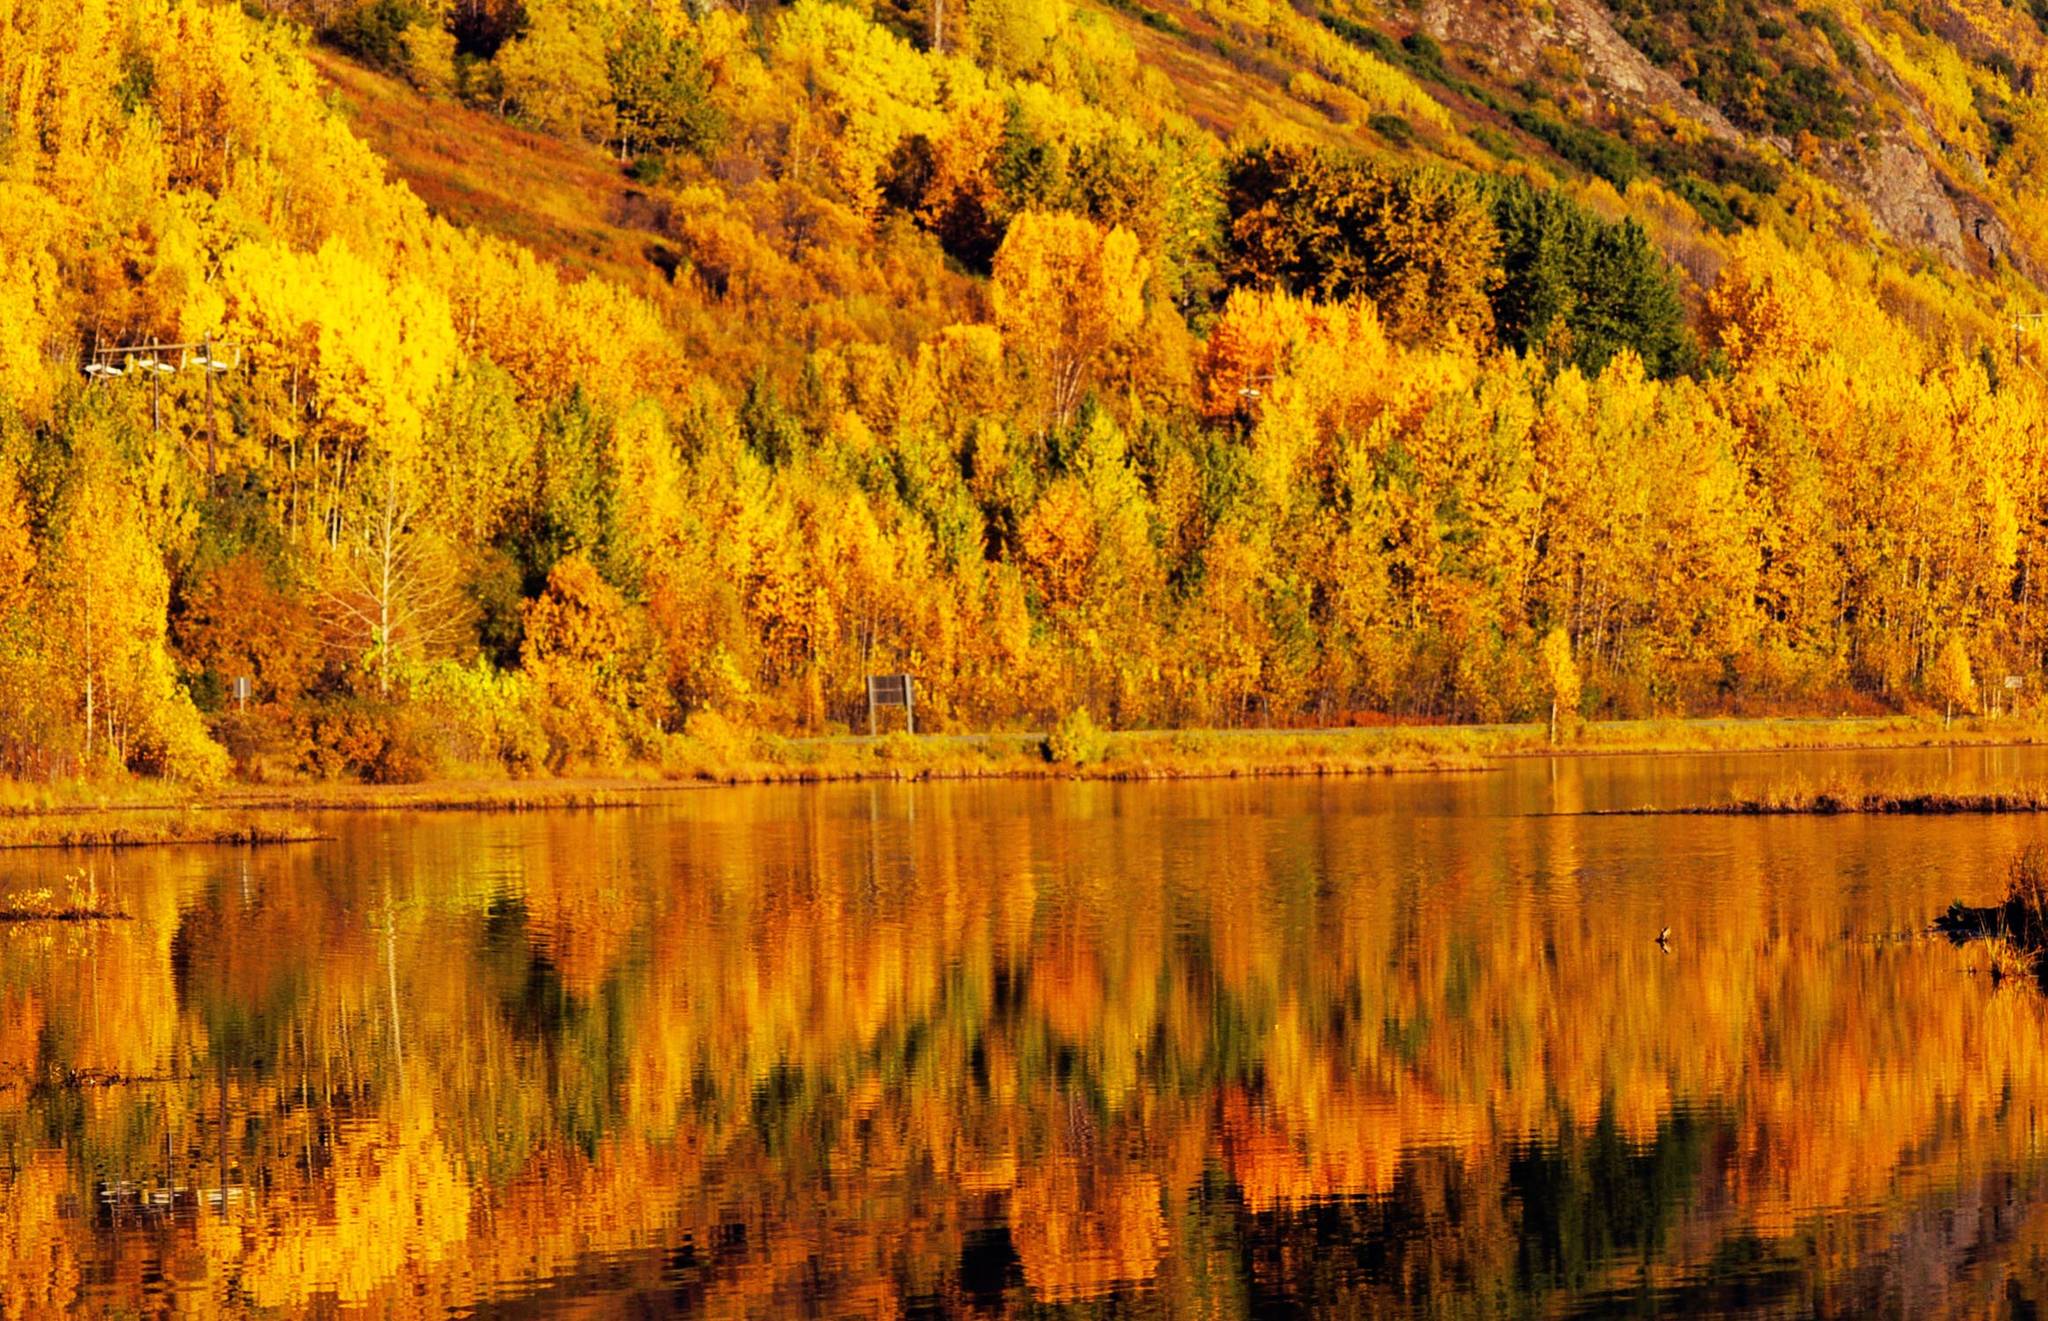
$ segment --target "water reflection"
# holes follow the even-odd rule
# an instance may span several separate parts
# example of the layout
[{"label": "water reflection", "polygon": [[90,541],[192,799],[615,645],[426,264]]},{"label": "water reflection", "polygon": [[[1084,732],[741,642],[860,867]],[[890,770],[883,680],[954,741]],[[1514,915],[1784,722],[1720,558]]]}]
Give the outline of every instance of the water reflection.
[{"label": "water reflection", "polygon": [[[2038,993],[1968,975],[1973,953],[1918,934],[1954,898],[1986,903],[2034,821],[1591,818],[1557,810],[1714,795],[1763,770],[1756,760],[1518,762],[1497,776],[1347,784],[883,787],[689,794],[660,811],[336,821],[333,843],[274,851],[192,850],[96,859],[90,882],[134,920],[89,927],[0,927],[0,1312],[342,1308],[418,1315],[512,1303],[549,1308],[592,1296],[710,1314],[1005,1313],[1053,1303],[1228,1315],[1293,1308],[1377,1314],[1599,1310],[1963,1314],[2030,1305],[2048,1280],[2048,1011]],[[65,883],[77,858],[9,858],[0,890]],[[2025,753],[1920,763],[1962,781],[2031,771]]]}]

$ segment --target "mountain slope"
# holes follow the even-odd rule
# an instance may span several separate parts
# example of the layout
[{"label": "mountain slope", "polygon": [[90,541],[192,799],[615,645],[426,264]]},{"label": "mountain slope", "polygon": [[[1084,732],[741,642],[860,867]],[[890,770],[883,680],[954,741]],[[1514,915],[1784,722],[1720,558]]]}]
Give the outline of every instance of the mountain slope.
[{"label": "mountain slope", "polygon": [[[2015,276],[2032,290],[2044,270],[2036,161],[2048,127],[2030,89],[2042,42],[2033,18],[2001,7],[1986,16],[1944,4],[1908,16],[1885,8],[1800,9],[1751,3],[1730,18],[1719,7],[1634,1],[1612,8],[1589,0],[1540,5],[1440,0],[1400,15],[1129,1],[1118,7],[1082,7],[1073,14],[1128,45],[1128,64],[1150,82],[1142,99],[1223,141],[1287,135],[1350,145],[1392,160],[1441,161],[1462,169],[1524,171],[1636,190],[1625,202],[1582,191],[1599,210],[1639,215],[1702,289],[1718,268],[1715,233],[1771,222],[1887,244],[1910,264],[1915,252],[1996,286]],[[321,64],[359,114],[357,126],[436,208],[617,274],[675,262],[673,246],[633,244],[661,209],[591,154],[580,166],[552,159],[545,135],[493,145],[492,160],[535,159],[529,180],[465,197],[480,179],[449,159],[448,144],[490,139],[497,125],[419,101],[387,80],[373,97],[369,74],[328,55]]]}]

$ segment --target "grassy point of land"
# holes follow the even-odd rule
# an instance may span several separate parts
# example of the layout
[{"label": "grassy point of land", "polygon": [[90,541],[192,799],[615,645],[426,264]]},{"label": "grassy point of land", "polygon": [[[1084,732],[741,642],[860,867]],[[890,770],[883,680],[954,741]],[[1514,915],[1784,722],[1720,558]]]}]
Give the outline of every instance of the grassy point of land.
[{"label": "grassy point of land", "polygon": [[134,920],[130,914],[96,909],[67,907],[53,909],[0,907],[0,924],[10,925],[46,922],[69,924],[103,921],[123,921]]},{"label": "grassy point of land", "polygon": [[1960,793],[1934,790],[1838,787],[1769,789],[1756,796],[1739,798],[1726,803],[1628,809],[1618,815],[1706,815],[1729,816],[1823,815],[1982,815],[2048,812],[2048,785],[2035,784],[2003,790]]},{"label": "grassy point of land", "polygon": [[519,812],[640,806],[659,796],[695,787],[690,783],[654,778],[574,778],[527,780],[494,779],[438,780],[416,784],[386,785],[330,782],[224,789],[193,804],[200,807],[310,811],[352,811],[363,810]]},{"label": "grassy point of land", "polygon": [[17,814],[0,819],[0,850],[51,848],[88,849],[118,849],[170,845],[264,845],[312,842],[328,837],[303,821],[262,816],[230,815],[205,810],[165,811],[146,809],[129,810],[61,810],[39,816]]}]

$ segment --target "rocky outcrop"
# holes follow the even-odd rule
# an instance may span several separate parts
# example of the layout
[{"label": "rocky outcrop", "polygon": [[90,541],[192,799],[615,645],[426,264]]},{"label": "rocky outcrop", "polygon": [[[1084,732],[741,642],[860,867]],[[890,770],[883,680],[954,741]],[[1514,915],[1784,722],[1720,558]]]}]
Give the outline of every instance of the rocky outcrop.
[{"label": "rocky outcrop", "polygon": [[1867,203],[1874,220],[1884,231],[1902,244],[1929,248],[1958,267],[1968,262],[1964,228],[1951,195],[1930,163],[1903,133],[1888,133],[1854,155],[1853,163],[1844,162],[1842,182]]},{"label": "rocky outcrop", "polygon": [[1545,14],[1535,9],[1466,0],[1426,0],[1418,26],[1440,41],[1454,42],[1486,55],[1500,72],[1515,79],[1538,71],[1546,49],[1568,49],[1582,59],[1590,84],[1633,106],[1666,105],[1703,125],[1716,136],[1738,142],[1742,135],[1719,110],[1696,97],[1668,72],[1655,65],[1616,30],[1608,10],[1596,0],[1561,0]]},{"label": "rocky outcrop", "polygon": [[[2014,243],[1994,207],[1973,191],[1984,175],[1982,164],[1941,139],[1937,127],[1915,93],[1892,70],[1885,56],[1857,34],[1848,80],[1861,85],[1873,118],[1890,121],[1850,141],[1802,144],[1773,137],[1753,139],[1623,37],[1602,0],[1556,0],[1551,4],[1521,4],[1511,0],[1424,0],[1418,26],[1438,40],[1469,51],[1503,81],[1555,74],[1560,51],[1577,60],[1591,105],[1630,114],[1667,107],[1726,142],[1767,144],[1787,157],[1802,152],[1818,172],[1868,208],[1873,223],[1900,244],[1924,249],[1957,267],[1980,268],[2010,260],[2032,277],[2035,265]],[[1834,60],[1816,34],[1815,56]],[[1936,158],[1929,152],[1950,152],[1953,159]]]}]

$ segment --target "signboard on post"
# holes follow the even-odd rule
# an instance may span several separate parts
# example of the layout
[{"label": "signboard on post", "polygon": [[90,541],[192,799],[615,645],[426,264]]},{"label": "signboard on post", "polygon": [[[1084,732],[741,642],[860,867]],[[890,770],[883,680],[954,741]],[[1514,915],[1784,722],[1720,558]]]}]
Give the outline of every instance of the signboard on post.
[{"label": "signboard on post", "polygon": [[915,733],[914,708],[914,678],[907,674],[871,675],[866,679],[870,733],[871,737],[876,731],[876,712],[879,707],[894,705],[904,709],[908,733]]}]

